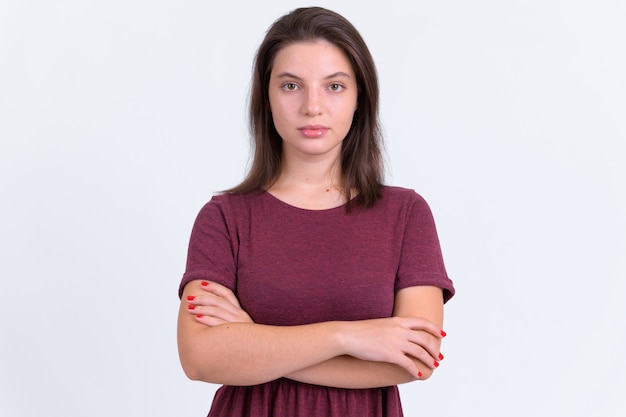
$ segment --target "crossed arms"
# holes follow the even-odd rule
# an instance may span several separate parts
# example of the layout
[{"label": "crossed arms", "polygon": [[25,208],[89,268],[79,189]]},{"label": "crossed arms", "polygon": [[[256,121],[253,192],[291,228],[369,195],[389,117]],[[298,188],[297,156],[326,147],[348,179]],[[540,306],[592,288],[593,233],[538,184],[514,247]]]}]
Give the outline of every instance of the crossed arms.
[{"label": "crossed arms", "polygon": [[443,321],[443,304],[442,289],[430,286],[409,287],[398,291],[395,298],[393,317],[369,320],[324,322],[297,326],[268,326],[254,323],[228,288],[213,282],[196,280],[187,284],[182,295],[178,321],[178,349],[183,370],[190,379],[222,384],[239,386],[260,384],[282,377],[312,384],[344,388],[368,388],[389,386],[430,377],[443,357],[440,352],[441,339],[445,336],[441,328]]}]

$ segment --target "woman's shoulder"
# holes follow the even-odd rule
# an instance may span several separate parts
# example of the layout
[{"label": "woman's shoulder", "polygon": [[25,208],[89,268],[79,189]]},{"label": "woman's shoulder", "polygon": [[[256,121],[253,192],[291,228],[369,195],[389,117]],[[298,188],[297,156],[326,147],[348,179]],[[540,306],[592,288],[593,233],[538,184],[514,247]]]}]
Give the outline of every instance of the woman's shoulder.
[{"label": "woman's shoulder", "polygon": [[241,192],[223,192],[217,193],[212,196],[210,200],[207,204],[244,204],[248,202],[257,200],[266,193],[264,190],[253,190],[255,191]]},{"label": "woman's shoulder", "polygon": [[431,210],[429,205],[422,195],[416,192],[414,189],[396,186],[384,186],[382,190],[379,207],[382,210],[386,212],[393,212],[409,214],[410,213],[420,213],[423,215],[432,215]]},{"label": "woman's shoulder", "polygon": [[386,185],[383,186],[381,195],[382,199],[387,200],[390,202],[414,204],[416,202],[425,202],[424,198],[413,189],[397,186]]},{"label": "woman's shoulder", "polygon": [[265,193],[264,191],[249,191],[251,192],[239,193],[224,192],[215,194],[204,205],[200,211],[201,214],[209,212],[218,212],[225,215],[235,214],[248,209],[258,203]]}]

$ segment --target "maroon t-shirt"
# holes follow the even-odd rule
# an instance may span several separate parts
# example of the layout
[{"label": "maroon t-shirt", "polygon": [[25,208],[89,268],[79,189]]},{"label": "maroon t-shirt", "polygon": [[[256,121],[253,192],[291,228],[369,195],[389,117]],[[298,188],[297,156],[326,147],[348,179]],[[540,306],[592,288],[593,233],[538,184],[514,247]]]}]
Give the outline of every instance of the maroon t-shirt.
[{"label": "maroon t-shirt", "polygon": [[[395,292],[409,286],[428,285],[442,287],[445,302],[454,295],[453,283],[447,276],[431,211],[425,201],[414,191],[397,187],[384,187],[382,196],[372,208],[347,211],[344,206],[326,210],[307,210],[288,205],[266,192],[216,196],[201,209],[193,228],[190,240],[186,271],[180,285],[179,296],[187,282],[200,279],[218,282],[234,291],[242,306],[256,323],[272,325],[296,325],[327,321],[372,319],[392,316]],[[295,417],[300,416],[347,417],[402,416],[397,386],[357,390],[311,385],[283,378],[264,384],[246,387],[222,386],[216,394],[209,416]]]}]

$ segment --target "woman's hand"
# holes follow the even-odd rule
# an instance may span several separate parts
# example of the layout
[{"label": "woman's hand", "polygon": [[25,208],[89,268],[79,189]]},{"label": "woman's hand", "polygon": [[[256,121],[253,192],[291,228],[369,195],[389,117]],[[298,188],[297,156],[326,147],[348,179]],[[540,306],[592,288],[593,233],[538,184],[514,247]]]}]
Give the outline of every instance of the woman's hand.
[{"label": "woman's hand", "polygon": [[215,326],[226,323],[240,322],[253,323],[253,321],[243,308],[240,306],[239,302],[231,290],[220,284],[210,281],[201,281],[202,293],[185,296],[188,304],[187,311],[191,314],[195,315],[196,321],[209,326]]},{"label": "woman's hand", "polygon": [[439,351],[440,339],[446,335],[441,329],[429,320],[422,318],[393,317],[389,318],[349,322],[340,333],[341,342],[347,354],[362,360],[391,363],[402,367],[416,378],[422,378],[422,373],[412,358],[417,359],[430,368],[429,371],[436,368],[443,357]]}]

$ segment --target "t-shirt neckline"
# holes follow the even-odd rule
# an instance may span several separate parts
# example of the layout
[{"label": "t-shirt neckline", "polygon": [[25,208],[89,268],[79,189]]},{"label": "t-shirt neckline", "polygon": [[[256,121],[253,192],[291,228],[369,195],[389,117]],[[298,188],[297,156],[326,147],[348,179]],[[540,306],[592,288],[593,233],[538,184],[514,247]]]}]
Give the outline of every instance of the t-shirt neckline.
[{"label": "t-shirt neckline", "polygon": [[296,206],[288,203],[284,201],[272,194],[267,190],[263,190],[263,194],[267,195],[269,199],[289,209],[303,211],[301,212],[318,213],[331,212],[343,209],[345,210],[346,202],[338,206],[329,208],[321,209],[309,209]]}]

